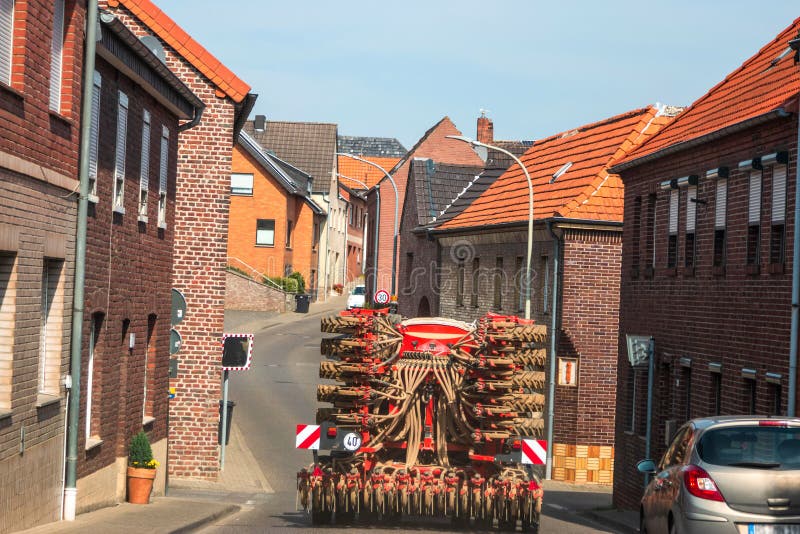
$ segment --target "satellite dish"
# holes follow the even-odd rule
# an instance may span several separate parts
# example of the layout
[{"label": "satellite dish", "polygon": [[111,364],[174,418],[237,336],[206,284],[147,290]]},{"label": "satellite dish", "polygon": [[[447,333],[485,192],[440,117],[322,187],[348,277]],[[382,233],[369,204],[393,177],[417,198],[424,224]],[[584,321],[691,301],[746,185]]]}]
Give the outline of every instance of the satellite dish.
[{"label": "satellite dish", "polygon": [[164,48],[158,39],[151,35],[146,35],[140,38],[140,40],[162,63],[166,63],[165,58],[166,60]]}]

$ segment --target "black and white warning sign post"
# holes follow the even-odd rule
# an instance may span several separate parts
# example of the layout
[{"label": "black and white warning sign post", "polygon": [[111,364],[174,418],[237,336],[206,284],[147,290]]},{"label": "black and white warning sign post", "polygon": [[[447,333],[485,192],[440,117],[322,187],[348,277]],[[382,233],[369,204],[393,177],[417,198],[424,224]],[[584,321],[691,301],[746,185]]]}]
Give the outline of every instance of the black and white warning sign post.
[{"label": "black and white warning sign post", "polygon": [[226,444],[228,439],[228,391],[229,371],[240,371],[249,370],[251,365],[254,335],[250,333],[225,333],[222,338],[222,360],[223,382],[223,396],[221,410],[221,433],[220,470],[224,470]]}]

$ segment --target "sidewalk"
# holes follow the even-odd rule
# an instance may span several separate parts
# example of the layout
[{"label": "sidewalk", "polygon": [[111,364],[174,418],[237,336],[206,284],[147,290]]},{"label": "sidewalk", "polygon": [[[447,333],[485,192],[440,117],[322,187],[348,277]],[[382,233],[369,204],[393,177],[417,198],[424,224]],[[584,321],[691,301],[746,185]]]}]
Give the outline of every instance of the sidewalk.
[{"label": "sidewalk", "polygon": [[612,489],[608,486],[589,484],[577,484],[548,480],[543,483],[544,489],[544,497],[543,510],[546,514],[548,508],[564,511],[581,515],[621,533],[638,533],[638,512],[630,510],[615,510],[612,505]]},{"label": "sidewalk", "polygon": [[309,313],[287,312],[283,313],[230,310],[226,310],[224,329],[226,333],[256,333],[265,329],[301,320],[305,318],[333,314],[345,309],[347,300],[347,293],[340,296],[330,296],[326,301],[309,303]]}]

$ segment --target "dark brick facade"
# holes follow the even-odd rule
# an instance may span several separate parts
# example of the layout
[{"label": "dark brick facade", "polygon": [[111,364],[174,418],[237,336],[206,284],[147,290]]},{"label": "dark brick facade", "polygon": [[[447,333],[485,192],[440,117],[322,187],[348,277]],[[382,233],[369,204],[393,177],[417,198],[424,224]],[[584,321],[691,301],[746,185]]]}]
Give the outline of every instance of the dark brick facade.
[{"label": "dark brick facade", "polygon": [[[73,291],[79,130],[81,74],[85,12],[82,2],[65,1],[64,45],[60,107],[50,110],[50,55],[54,21],[52,0],[30,0],[15,3],[11,84],[0,83],[0,533],[16,531],[59,519],[63,461],[64,419],[66,412],[66,392],[61,378],[68,372]],[[48,341],[43,341],[43,268],[49,264],[57,267],[50,274],[58,287],[47,317]],[[49,377],[43,381],[40,365],[45,361]],[[40,356],[43,343],[50,346],[45,360]]]},{"label": "dark brick facade", "polygon": [[[635,463],[645,456],[645,393],[635,399],[631,396],[635,379],[638,392],[646,392],[646,371],[634,373],[628,361],[625,334],[654,336],[656,364],[652,426],[651,457],[658,459],[665,449],[667,424],[672,430],[691,417],[743,413],[785,413],[787,405],[789,342],[790,337],[793,212],[797,154],[797,116],[792,114],[621,172],[625,185],[625,209],[618,369],[617,442],[614,500],[616,507],[636,508],[642,492],[642,475],[635,471]],[[783,260],[771,260],[771,245],[775,232],[771,222],[774,165],[765,166],[761,174],[760,261],[750,266],[747,261],[749,172],[737,171],[739,162],[778,151],[789,151],[786,181],[785,251]],[[670,267],[668,219],[670,189],[660,189],[660,182],[688,175],[698,175],[694,267],[686,267],[686,207],[689,201],[686,187],[680,187],[676,267]],[[731,168],[727,184],[726,252],[724,266],[714,267],[716,179],[706,179],[706,171],[723,166]],[[755,370],[754,380],[744,378],[742,368]],[[719,373],[714,372],[712,363],[722,365]],[[653,216],[649,216],[651,203],[655,201]],[[631,423],[635,404],[636,422]]]}]

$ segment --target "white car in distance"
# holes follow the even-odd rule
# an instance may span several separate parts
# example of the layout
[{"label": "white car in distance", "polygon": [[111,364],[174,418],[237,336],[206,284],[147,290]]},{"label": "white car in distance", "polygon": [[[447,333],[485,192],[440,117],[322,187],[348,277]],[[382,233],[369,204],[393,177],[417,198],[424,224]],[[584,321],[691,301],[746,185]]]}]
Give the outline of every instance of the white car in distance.
[{"label": "white car in distance", "polygon": [[357,285],[352,291],[348,297],[346,306],[348,310],[355,308],[363,308],[365,303],[365,285]]}]

